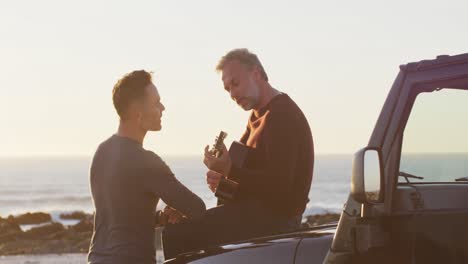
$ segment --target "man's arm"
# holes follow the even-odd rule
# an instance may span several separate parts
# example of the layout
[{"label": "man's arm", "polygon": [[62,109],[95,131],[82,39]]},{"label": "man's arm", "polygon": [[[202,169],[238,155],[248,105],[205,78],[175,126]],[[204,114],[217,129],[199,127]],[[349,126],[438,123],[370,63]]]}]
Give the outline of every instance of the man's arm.
[{"label": "man's arm", "polygon": [[154,155],[151,167],[145,172],[143,184],[145,189],[150,192],[161,198],[166,204],[180,212],[188,218],[195,219],[201,218],[206,210],[206,206],[200,197],[199,197],[178,181],[170,169],[157,155],[153,154]]},{"label": "man's arm", "polygon": [[294,173],[297,162],[297,152],[299,145],[299,138],[296,121],[285,113],[275,113],[268,122],[266,129],[268,129],[262,140],[266,148],[265,167],[261,169],[255,170],[232,166],[230,171],[228,177],[238,182],[240,190],[244,190],[250,193],[255,193],[269,197],[276,197],[279,199],[284,198],[284,195],[290,194],[290,192],[293,188],[294,178]]},{"label": "man's arm", "polygon": [[178,211],[174,209],[169,206],[165,206],[164,210],[158,210],[156,211],[155,220],[155,227],[159,227],[164,226],[169,223],[170,224],[175,224],[183,222],[186,220],[186,217],[184,216]]}]

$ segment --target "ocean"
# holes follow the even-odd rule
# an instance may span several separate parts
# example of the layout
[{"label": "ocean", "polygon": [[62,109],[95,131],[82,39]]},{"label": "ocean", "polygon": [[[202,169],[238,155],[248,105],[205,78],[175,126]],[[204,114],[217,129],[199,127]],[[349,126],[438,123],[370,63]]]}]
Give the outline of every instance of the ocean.
[{"label": "ocean", "polygon": [[[15,215],[30,212],[47,212],[52,214],[53,218],[63,212],[82,211],[89,213],[94,212],[89,186],[89,169],[91,157],[45,157],[41,158],[0,158],[0,216],[5,217],[11,214]],[[351,155],[316,155],[314,173],[312,185],[309,195],[310,202],[308,203],[305,215],[329,212],[339,212],[349,193],[352,159]],[[216,200],[212,192],[208,189],[205,179],[206,168],[202,162],[202,157],[162,157],[171,168],[179,180],[204,200],[208,208],[215,206]],[[162,207],[163,203],[159,202],[158,208]]]},{"label": "ocean", "polygon": [[[53,220],[67,224],[65,220],[59,219],[59,214],[63,212],[82,211],[89,213],[94,211],[89,188],[88,175],[91,158],[82,158],[6,158],[0,159],[0,216],[5,217],[11,214],[15,215],[30,212],[46,212],[51,213]],[[316,155],[313,180],[309,196],[310,201],[303,216],[330,212],[340,212],[350,190],[350,184],[353,154],[347,155]],[[416,154],[405,156],[401,162],[401,170],[420,176],[425,176],[425,181],[444,181],[453,182],[455,178],[468,176],[468,154],[464,153],[456,154]],[[206,170],[200,157],[163,157],[180,181],[186,185],[204,200],[208,208],[216,205],[216,199],[205,183],[205,176]],[[0,256],[0,263],[12,264],[23,263],[45,263],[50,264],[57,263],[78,264],[86,261],[86,254]],[[158,252],[158,264],[163,262],[162,252]],[[164,204],[160,203],[157,207],[162,208]],[[413,181],[421,180],[409,179]]]}]

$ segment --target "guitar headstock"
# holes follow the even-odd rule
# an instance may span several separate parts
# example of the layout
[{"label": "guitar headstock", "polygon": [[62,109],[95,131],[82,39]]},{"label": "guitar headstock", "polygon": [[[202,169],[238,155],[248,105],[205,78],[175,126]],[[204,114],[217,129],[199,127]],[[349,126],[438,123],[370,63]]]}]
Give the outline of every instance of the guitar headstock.
[{"label": "guitar headstock", "polygon": [[215,142],[212,147],[210,151],[214,156],[218,157],[221,155],[222,151],[222,147],[224,140],[227,136],[227,133],[223,131],[220,131],[219,135],[216,137]]}]

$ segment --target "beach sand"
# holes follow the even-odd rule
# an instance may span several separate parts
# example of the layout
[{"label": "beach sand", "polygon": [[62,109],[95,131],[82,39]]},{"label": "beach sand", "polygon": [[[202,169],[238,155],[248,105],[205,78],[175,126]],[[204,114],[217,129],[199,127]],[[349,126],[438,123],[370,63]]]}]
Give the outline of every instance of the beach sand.
[{"label": "beach sand", "polygon": [[[87,259],[87,254],[82,254],[76,253],[78,254],[56,254],[34,255],[26,255],[4,256],[0,256],[0,263],[3,264],[82,264],[86,263]],[[157,263],[163,263],[163,255],[162,251],[157,251]]]},{"label": "beach sand", "polygon": [[26,255],[4,256],[0,256],[0,263],[5,264],[81,264],[86,263],[86,259],[87,255],[85,254],[59,254],[61,255],[53,254],[47,254],[43,255]]}]

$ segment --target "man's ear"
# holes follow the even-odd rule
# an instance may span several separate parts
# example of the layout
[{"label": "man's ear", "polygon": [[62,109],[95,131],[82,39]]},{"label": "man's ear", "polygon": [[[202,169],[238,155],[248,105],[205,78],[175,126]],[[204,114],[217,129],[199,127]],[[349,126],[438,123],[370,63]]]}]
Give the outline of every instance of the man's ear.
[{"label": "man's ear", "polygon": [[137,120],[140,124],[141,123],[143,116],[141,111],[137,111],[136,114]]},{"label": "man's ear", "polygon": [[258,81],[262,80],[262,78],[260,70],[258,66],[256,65],[254,65],[252,69],[252,73],[254,77],[255,80]]},{"label": "man's ear", "polygon": [[141,121],[142,117],[142,113],[141,109],[137,103],[135,102],[131,102],[128,108],[128,115],[130,118],[131,119]]},{"label": "man's ear", "polygon": [[135,113],[135,115],[139,123],[141,123],[143,119],[144,114],[143,113],[143,107],[141,103],[135,103],[135,109],[134,107]]}]

